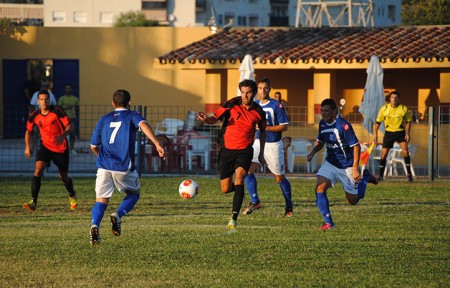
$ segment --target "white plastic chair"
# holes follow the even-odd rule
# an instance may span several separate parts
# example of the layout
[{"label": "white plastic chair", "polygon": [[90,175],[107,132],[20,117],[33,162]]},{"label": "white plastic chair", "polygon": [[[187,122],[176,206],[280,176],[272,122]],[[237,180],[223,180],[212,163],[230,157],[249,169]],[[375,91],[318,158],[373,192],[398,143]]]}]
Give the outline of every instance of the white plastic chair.
[{"label": "white plastic chair", "polygon": [[[407,175],[407,170],[406,165],[402,151],[400,147],[395,147],[391,149],[392,153],[390,159],[390,163],[388,175],[391,176],[398,176],[398,172],[397,167],[398,164],[401,164],[404,170],[405,175]],[[411,173],[413,177],[415,177],[415,173],[414,168],[412,162],[412,160],[417,150],[417,145],[413,144],[412,144],[408,146],[408,149],[411,161],[410,163]]]},{"label": "white plastic chair", "polygon": [[316,157],[314,156],[311,162],[311,163],[306,161],[306,158],[312,149],[313,145],[310,141],[306,139],[294,138],[291,143],[291,147],[290,156],[288,163],[289,167],[289,171],[294,172],[294,167],[295,157],[305,157],[306,166],[307,170],[307,173],[311,173],[311,168],[314,172],[317,168]]},{"label": "white plastic chair", "polygon": [[155,135],[163,134],[170,138],[172,138],[177,135],[179,131],[183,130],[184,125],[184,121],[179,119],[170,118],[166,118],[161,121],[161,122],[157,123],[157,124],[155,128]]},{"label": "white plastic chair", "polygon": [[202,159],[204,164],[205,171],[209,170],[210,157],[211,147],[211,140],[208,138],[190,138],[188,146],[189,146],[188,150],[186,151],[186,155],[188,163],[188,170],[192,170],[192,158],[195,156],[201,156]]}]

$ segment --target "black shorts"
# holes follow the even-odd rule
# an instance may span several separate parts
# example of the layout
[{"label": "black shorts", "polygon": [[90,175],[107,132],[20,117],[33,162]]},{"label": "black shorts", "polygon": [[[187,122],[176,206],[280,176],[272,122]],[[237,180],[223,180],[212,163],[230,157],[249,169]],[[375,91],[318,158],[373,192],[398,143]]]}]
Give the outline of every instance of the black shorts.
[{"label": "black shorts", "polygon": [[231,177],[234,173],[236,168],[241,167],[246,171],[248,171],[251,165],[253,156],[253,148],[254,147],[250,146],[246,148],[241,150],[230,150],[222,147],[219,153],[219,162],[220,180],[225,179]]},{"label": "black shorts", "polygon": [[393,132],[386,131],[383,139],[383,143],[382,147],[385,148],[393,148],[395,142],[400,143],[405,142],[405,130],[401,131]]},{"label": "black shorts", "polygon": [[48,163],[49,165],[52,160],[56,166],[57,166],[59,171],[64,172],[68,172],[69,164],[69,150],[67,145],[65,152],[61,153],[54,152],[41,145],[40,145],[39,149],[38,149],[36,157],[36,161],[42,161]]}]

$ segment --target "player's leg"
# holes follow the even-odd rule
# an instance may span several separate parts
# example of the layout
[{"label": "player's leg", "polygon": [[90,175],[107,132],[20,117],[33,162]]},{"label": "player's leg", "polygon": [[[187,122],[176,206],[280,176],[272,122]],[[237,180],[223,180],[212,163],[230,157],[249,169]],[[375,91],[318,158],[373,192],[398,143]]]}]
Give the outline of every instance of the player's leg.
[{"label": "player's leg", "polygon": [[112,177],[115,185],[119,192],[124,192],[127,194],[116,211],[112,213],[110,217],[112,225],[112,233],[116,236],[121,236],[121,218],[126,215],[133,210],[138,201],[140,197],[140,181],[139,176],[136,170],[125,174],[121,173],[112,172]]},{"label": "player's leg", "polygon": [[324,231],[333,228],[334,224],[329,206],[329,201],[326,193],[328,189],[332,187],[335,183],[335,179],[338,168],[332,165],[326,160],[320,168],[316,175],[316,185],[315,190],[316,200],[316,204],[323,218],[324,222],[320,229]]},{"label": "player's leg", "polygon": [[76,193],[74,189],[73,184],[72,177],[71,179],[68,175],[69,161],[69,149],[67,148],[64,153],[59,153],[51,152],[53,161],[58,168],[58,171],[60,179],[63,183],[69,195],[69,201],[70,209],[76,209],[77,205]]},{"label": "player's leg", "polygon": [[260,200],[258,195],[257,186],[257,182],[256,177],[254,173],[261,167],[258,158],[260,151],[260,143],[259,139],[255,139],[253,146],[253,154],[252,163],[249,170],[246,178],[245,179],[245,184],[249,195],[251,200],[246,208],[244,209],[243,214],[246,215],[251,214],[255,210],[261,208]]},{"label": "player's leg", "polygon": [[235,185],[232,181],[232,177],[235,171],[234,166],[235,156],[233,150],[229,150],[224,148],[222,148],[219,155],[219,171],[221,191],[225,194],[230,193],[235,191]]},{"label": "player's leg", "polygon": [[32,199],[28,202],[24,203],[23,207],[28,210],[32,211],[36,210],[38,197],[40,191],[41,185],[41,180],[45,170],[48,166],[51,160],[50,151],[44,147],[41,147],[41,149],[38,149],[36,157],[35,168],[31,182],[31,195]]},{"label": "player's leg", "polygon": [[[235,192],[233,196],[232,213],[232,218],[228,225],[228,228],[232,229],[236,228],[238,216],[243,202],[245,192],[244,189],[244,180],[246,176],[248,168],[246,170],[242,167],[237,167],[235,171]],[[235,226],[233,227],[230,226]]]},{"label": "player's leg", "polygon": [[114,183],[112,177],[111,172],[104,169],[98,169],[97,172],[96,185],[95,189],[96,193],[96,201],[91,211],[92,215],[90,234],[90,244],[96,244],[100,243],[100,236],[99,231],[101,222],[109,202],[109,199],[112,195],[114,191]]},{"label": "player's leg", "polygon": [[285,176],[285,164],[284,157],[283,144],[281,140],[279,142],[275,143],[266,144],[265,152],[265,156],[268,167],[274,175],[276,180],[279,185],[284,197],[285,201],[285,217],[291,217],[293,214],[293,209],[292,194],[291,185],[289,181]]},{"label": "player's leg", "polygon": [[404,158],[405,163],[407,172],[407,177],[409,182],[413,182],[413,180],[411,170],[411,159],[409,153],[407,142],[403,140],[402,142],[398,142],[400,147],[401,147]]}]

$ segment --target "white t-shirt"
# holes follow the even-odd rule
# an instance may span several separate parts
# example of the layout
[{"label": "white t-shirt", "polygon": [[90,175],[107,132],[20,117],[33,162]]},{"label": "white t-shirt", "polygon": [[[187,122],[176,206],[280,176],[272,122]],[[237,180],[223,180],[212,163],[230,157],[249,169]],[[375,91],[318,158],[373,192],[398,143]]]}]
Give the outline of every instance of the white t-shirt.
[{"label": "white t-shirt", "polygon": [[[34,93],[30,101],[30,105],[36,106],[34,107],[37,109],[39,109],[40,108],[37,99],[38,101],[38,92],[40,91],[38,91]],[[53,93],[49,91],[50,100],[50,104],[53,105],[57,105],[57,102],[55,97]]]}]

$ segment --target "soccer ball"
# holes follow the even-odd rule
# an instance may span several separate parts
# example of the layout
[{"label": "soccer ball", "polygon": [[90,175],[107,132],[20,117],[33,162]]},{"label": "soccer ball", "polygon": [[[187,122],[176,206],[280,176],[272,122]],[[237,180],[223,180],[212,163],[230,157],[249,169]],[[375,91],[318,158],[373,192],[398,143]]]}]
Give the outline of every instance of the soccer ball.
[{"label": "soccer ball", "polygon": [[199,189],[199,187],[197,183],[193,180],[187,179],[182,182],[179,187],[179,193],[183,199],[192,199],[196,197],[198,193]]}]

